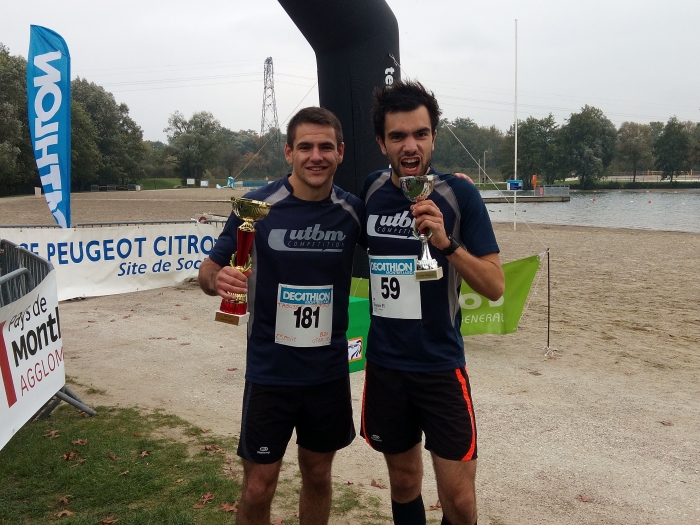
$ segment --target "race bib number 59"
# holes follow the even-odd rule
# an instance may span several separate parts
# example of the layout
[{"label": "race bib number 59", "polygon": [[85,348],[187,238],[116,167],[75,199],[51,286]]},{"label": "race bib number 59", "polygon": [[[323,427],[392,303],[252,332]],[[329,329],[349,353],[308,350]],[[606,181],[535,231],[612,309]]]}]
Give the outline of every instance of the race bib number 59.
[{"label": "race bib number 59", "polygon": [[275,343],[296,347],[313,347],[330,345],[332,332],[333,306],[333,285],[313,287],[279,284],[278,291],[275,337]]},{"label": "race bib number 59", "polygon": [[372,295],[372,312],[375,316],[402,319],[421,319],[421,306],[420,283],[415,280],[416,256],[370,256],[370,279]]}]

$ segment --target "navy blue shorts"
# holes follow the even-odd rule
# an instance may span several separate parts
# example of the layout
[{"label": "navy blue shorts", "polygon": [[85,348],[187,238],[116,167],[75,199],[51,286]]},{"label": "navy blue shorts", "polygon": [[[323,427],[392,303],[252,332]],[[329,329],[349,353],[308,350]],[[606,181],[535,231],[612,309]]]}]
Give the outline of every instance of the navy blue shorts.
[{"label": "navy blue shorts", "polygon": [[237,453],[240,457],[255,463],[267,464],[274,463],[282,459],[294,429],[296,429],[298,445],[313,452],[324,453],[338,450],[350,444],[356,435],[353,421],[349,377],[318,385],[308,386],[273,386],[256,384],[246,381],[243,400],[241,431]]},{"label": "navy blue shorts", "polygon": [[477,459],[477,433],[468,375],[465,367],[439,372],[405,372],[385,368],[368,361],[365,371],[361,435],[373,449],[388,454],[394,454],[406,452],[422,441],[422,433],[426,433],[425,448],[441,458],[450,460],[465,461]]}]

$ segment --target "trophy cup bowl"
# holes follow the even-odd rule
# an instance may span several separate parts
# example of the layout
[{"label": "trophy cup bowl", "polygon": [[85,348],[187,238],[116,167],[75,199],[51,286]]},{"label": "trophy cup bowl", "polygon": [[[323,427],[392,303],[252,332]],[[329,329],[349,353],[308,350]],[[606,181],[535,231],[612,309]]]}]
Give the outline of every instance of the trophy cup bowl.
[{"label": "trophy cup bowl", "polygon": [[[239,197],[231,197],[233,213],[243,221],[237,232],[237,250],[231,257],[231,266],[242,272],[248,271],[252,266],[251,252],[255,234],[254,223],[266,217],[271,209],[272,204],[261,201]],[[250,316],[247,310],[247,294],[231,294],[230,298],[223,299],[220,307],[215,316],[215,320],[236,325],[246,324]]]},{"label": "trophy cup bowl", "polygon": [[[424,230],[418,231],[414,226],[414,235],[421,241],[422,249],[421,257],[417,261],[416,265],[415,278],[416,281],[432,280],[437,280],[441,278],[443,274],[442,268],[438,266],[437,261],[431,257],[428,245],[428,239],[433,235],[430,230]],[[423,175],[425,176],[403,177],[399,179],[403,193],[408,200],[415,203],[426,199],[433,192],[435,179],[434,175]]]}]

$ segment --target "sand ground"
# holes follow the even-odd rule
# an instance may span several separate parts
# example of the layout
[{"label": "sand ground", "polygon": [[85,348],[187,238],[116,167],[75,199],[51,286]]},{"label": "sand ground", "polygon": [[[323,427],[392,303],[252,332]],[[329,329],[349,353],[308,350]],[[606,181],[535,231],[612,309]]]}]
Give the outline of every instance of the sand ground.
[{"label": "sand ground", "polygon": [[[700,234],[554,226],[495,224],[503,262],[550,250],[551,324],[547,325],[547,266],[545,258],[517,333],[505,336],[476,336],[465,340],[479,434],[479,463],[477,481],[480,525],[550,524],[700,524]],[[219,301],[203,294],[194,282],[175,287],[61,303],[67,374],[79,385],[75,389],[89,405],[122,405],[161,408],[221,435],[238,434],[245,365],[245,337],[243,329],[214,322],[212,314]],[[231,190],[189,189],[119,193],[79,194],[73,195],[73,222],[187,219],[200,212],[228,214]],[[389,514],[389,490],[369,486],[374,478],[380,485],[389,483],[382,458],[359,439],[338,454],[334,467],[334,479],[381,498],[383,512]],[[31,196],[0,200],[0,224],[52,224],[44,199]],[[426,507],[438,500],[428,454],[423,492]],[[356,425],[359,421],[363,372],[351,374]],[[290,446],[285,461],[295,463],[295,446]],[[555,357],[545,356],[548,339]],[[429,518],[440,520],[440,512],[428,511]],[[86,393],[88,385],[105,392]]]}]

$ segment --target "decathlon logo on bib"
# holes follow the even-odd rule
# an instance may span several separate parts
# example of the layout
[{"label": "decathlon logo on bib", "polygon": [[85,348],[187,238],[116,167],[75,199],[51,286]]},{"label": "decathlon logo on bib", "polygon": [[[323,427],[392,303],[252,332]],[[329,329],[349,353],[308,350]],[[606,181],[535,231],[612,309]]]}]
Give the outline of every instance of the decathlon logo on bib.
[{"label": "decathlon logo on bib", "polygon": [[370,271],[372,274],[385,275],[408,275],[413,276],[415,272],[415,259],[409,259],[403,258],[401,259],[383,259],[379,260],[373,259],[370,263]]},{"label": "decathlon logo on bib", "polygon": [[310,289],[306,290],[297,288],[291,289],[293,288],[282,287],[281,292],[281,302],[296,305],[307,305],[311,304],[316,305],[327,305],[332,303],[332,290],[328,290],[320,291],[316,289]]}]

